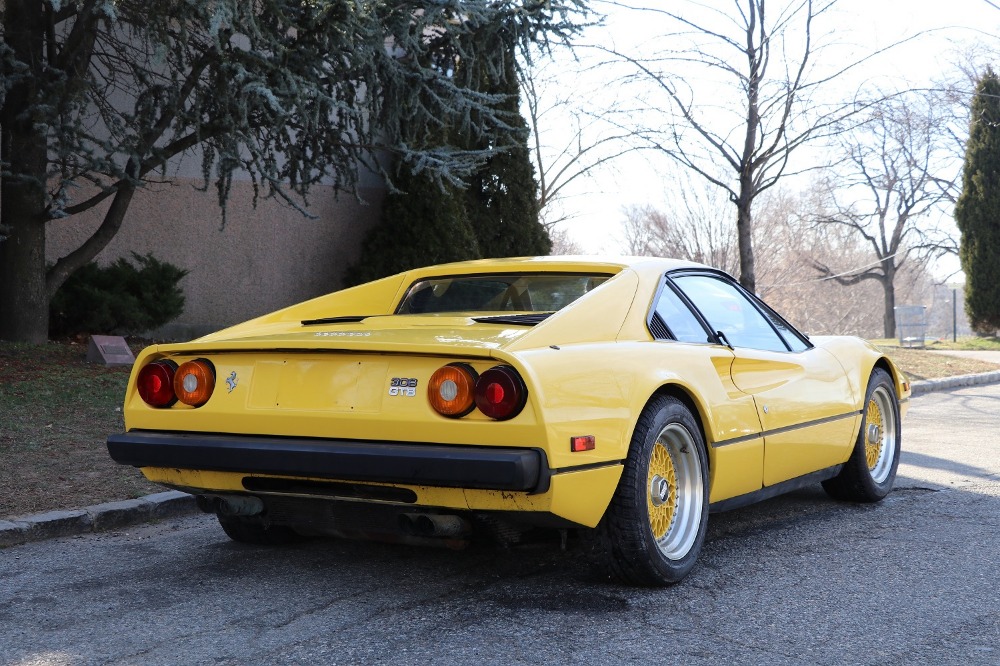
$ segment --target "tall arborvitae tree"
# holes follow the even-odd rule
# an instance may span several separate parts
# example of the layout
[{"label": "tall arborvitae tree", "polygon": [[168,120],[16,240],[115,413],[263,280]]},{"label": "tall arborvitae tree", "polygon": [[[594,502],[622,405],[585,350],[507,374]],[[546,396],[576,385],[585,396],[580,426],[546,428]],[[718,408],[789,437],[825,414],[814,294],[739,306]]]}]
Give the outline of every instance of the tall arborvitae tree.
[{"label": "tall arborvitae tree", "polygon": [[466,192],[466,209],[477,238],[481,256],[485,258],[517,256],[548,255],[553,245],[539,219],[538,188],[527,144],[529,131],[520,110],[519,86],[516,73],[515,46],[510,34],[504,31],[499,34],[498,52],[502,59],[498,66],[482,59],[471,68],[477,72],[469,86],[500,96],[494,108],[499,117],[508,123],[510,144],[498,146],[501,136],[485,134],[468,136],[469,148],[475,150],[497,150],[472,176]]},{"label": "tall arborvitae tree", "polygon": [[[585,0],[218,0],[4,0],[0,10],[0,339],[40,341],[47,337],[48,302],[70,274],[93,259],[119,231],[135,191],[179,154],[199,154],[206,186],[214,185],[224,206],[235,174],[248,173],[261,193],[301,207],[311,187],[322,182],[352,191],[361,165],[380,170],[380,157],[389,153],[447,183],[467,178],[486,156],[426,143],[422,132],[450,124],[475,132],[504,130],[487,96],[459,85],[449,71],[435,66],[428,54],[447,46],[458,60],[471,62],[489,55],[463,38],[476,26],[504,23],[518,41],[564,39],[575,29],[571,13],[582,8]],[[47,267],[45,253],[46,228],[96,207],[103,211],[103,222],[78,248]]]},{"label": "tall arborvitae tree", "polygon": [[348,269],[343,281],[349,287],[416,267],[481,257],[474,231],[469,224],[464,207],[463,193],[457,185],[436,181],[426,171],[413,175],[409,165],[401,165],[394,182],[399,190],[388,194],[384,202],[380,223],[369,232],[363,244],[360,260]]},{"label": "tall arborvitae tree", "polygon": [[961,234],[960,249],[961,264],[966,276],[965,298],[967,314],[972,328],[981,333],[992,333],[1000,329],[1000,78],[989,68],[978,83],[971,107],[971,121],[963,172],[962,192],[955,207],[955,218]]}]

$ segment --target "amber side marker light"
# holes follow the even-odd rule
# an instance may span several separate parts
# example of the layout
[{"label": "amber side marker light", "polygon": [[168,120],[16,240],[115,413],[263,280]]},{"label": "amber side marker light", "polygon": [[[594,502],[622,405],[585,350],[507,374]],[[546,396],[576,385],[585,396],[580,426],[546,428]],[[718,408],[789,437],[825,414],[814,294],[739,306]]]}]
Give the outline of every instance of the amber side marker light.
[{"label": "amber side marker light", "polygon": [[429,381],[427,392],[428,399],[433,409],[440,414],[452,418],[459,418],[470,413],[475,408],[475,388],[478,375],[472,367],[462,363],[455,363],[444,366],[433,373]]},{"label": "amber side marker light", "polygon": [[215,387],[215,368],[208,359],[197,359],[183,363],[176,371],[173,380],[173,387],[178,399],[185,404],[195,407],[205,404],[211,396]]},{"label": "amber side marker light", "polygon": [[591,435],[585,436],[577,436],[571,437],[571,441],[570,443],[572,452],[580,452],[594,450],[596,446],[596,441],[595,436]]},{"label": "amber side marker light", "polygon": [[169,360],[159,360],[145,366],[139,371],[136,382],[136,388],[142,400],[147,404],[153,407],[162,408],[171,406],[178,400],[173,387],[177,364]]}]

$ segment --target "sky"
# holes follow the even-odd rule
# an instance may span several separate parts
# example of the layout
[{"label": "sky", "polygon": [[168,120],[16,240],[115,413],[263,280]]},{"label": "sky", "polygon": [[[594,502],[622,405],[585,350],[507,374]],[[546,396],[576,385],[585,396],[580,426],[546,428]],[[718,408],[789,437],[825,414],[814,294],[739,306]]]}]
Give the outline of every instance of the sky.
[{"label": "sky", "polygon": [[[928,33],[869,62],[842,85],[852,87],[864,80],[889,87],[924,86],[931,77],[952,69],[958,43],[1000,41],[1000,0],[839,0],[836,13],[817,27],[833,31],[831,37],[836,42],[837,58],[855,58],[922,32]],[[621,251],[621,225],[625,206],[651,204],[665,208],[671,199],[671,173],[682,168],[664,158],[635,153],[612,161],[612,167],[598,170],[595,177],[580,179],[570,186],[562,203],[569,220],[565,225],[571,238],[587,252]],[[601,44],[613,44],[620,50],[638,53],[645,48],[663,44],[662,27],[651,15],[609,7],[597,0],[592,6],[607,13],[606,26],[588,31],[583,41]],[[562,84],[593,108],[622,102],[620,89],[610,83],[611,78],[605,69],[575,71]],[[731,0],[703,0],[702,4],[718,7],[733,7]],[[546,126],[541,135],[558,136],[559,129]],[[645,0],[649,5],[662,7],[663,0]],[[569,61],[563,61],[567,70],[579,69]],[[955,267],[943,266],[939,271],[950,272]],[[637,5],[644,0],[631,0]]]}]

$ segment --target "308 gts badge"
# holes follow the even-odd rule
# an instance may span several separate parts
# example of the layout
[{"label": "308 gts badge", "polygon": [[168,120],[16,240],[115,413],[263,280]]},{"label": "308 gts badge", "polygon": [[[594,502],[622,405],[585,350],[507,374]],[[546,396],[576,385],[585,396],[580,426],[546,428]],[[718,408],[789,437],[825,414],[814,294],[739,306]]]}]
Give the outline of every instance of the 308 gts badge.
[{"label": "308 gts badge", "polygon": [[418,380],[415,378],[406,378],[392,377],[390,383],[389,396],[394,396],[415,397]]}]

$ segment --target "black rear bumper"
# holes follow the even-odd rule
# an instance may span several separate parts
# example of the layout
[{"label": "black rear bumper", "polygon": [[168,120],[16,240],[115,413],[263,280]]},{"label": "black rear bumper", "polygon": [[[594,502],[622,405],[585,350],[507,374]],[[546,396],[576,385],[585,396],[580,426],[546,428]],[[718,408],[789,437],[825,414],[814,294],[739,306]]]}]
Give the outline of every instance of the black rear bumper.
[{"label": "black rear bumper", "polygon": [[538,449],[330,439],[317,439],[139,431],[111,435],[107,441],[109,453],[115,462],[141,467],[159,467],[372,482],[539,493],[547,490],[551,473],[543,452]]}]

